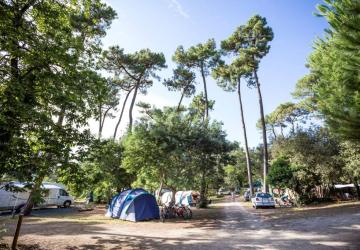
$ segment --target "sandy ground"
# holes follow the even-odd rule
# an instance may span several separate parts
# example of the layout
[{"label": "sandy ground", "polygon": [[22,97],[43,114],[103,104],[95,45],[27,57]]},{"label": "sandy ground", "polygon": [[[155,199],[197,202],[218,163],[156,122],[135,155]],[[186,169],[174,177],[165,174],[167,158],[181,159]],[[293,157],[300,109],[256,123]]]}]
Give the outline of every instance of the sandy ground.
[{"label": "sandy ground", "polygon": [[[275,209],[252,209],[249,203],[225,200],[212,205],[210,209],[194,209],[194,218],[188,221],[178,220],[169,220],[164,223],[158,221],[140,222],[134,223],[104,218],[105,209],[99,209],[89,212],[78,213],[74,210],[63,209],[61,213],[51,209],[35,212],[33,216],[25,218],[19,241],[19,249],[160,249],[360,249],[360,202],[302,209],[279,208]],[[0,224],[8,229],[2,241],[10,245],[16,221],[5,217],[0,217]]]}]

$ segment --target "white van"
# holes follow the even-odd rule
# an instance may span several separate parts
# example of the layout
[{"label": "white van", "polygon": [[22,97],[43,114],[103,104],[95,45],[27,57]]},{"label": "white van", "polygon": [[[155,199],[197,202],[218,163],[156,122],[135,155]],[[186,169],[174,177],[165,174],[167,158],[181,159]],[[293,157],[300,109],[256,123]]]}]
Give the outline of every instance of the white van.
[{"label": "white van", "polygon": [[[15,210],[16,212],[20,212],[21,208],[25,205],[29,197],[30,191],[26,191],[20,192],[10,191],[10,189],[19,188],[24,188],[25,184],[18,182],[8,182],[0,185],[0,210]],[[44,202],[35,206],[38,207],[55,206],[62,207],[70,207],[70,205],[74,203],[74,200],[68,193],[62,185],[54,183],[42,183],[42,189],[44,189],[46,194],[43,198]]]}]

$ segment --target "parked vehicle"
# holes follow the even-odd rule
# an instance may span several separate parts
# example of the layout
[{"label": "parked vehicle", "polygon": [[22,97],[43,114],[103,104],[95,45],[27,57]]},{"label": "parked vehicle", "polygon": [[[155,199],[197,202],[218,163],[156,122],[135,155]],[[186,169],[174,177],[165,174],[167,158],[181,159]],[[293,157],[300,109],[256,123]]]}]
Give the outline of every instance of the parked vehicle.
[{"label": "parked vehicle", "polygon": [[[5,184],[0,185],[0,210],[11,210],[16,212],[20,212],[25,205],[30,195],[30,191],[25,188],[25,183],[15,182],[3,183]],[[40,204],[36,204],[35,207],[57,206],[60,207],[69,207],[73,204],[74,200],[68,193],[62,185],[53,183],[43,183],[41,188],[45,191],[45,195],[43,198],[44,201]]]},{"label": "parked vehicle", "polygon": [[270,207],[275,208],[275,202],[271,194],[267,193],[260,192],[255,194],[255,197],[252,198],[252,204],[255,209],[259,208],[260,207]]},{"label": "parked vehicle", "polygon": [[227,189],[221,188],[218,190],[218,195],[230,195],[231,193],[231,191]]},{"label": "parked vehicle", "polygon": [[245,191],[243,195],[245,201],[250,201],[250,197],[251,199],[250,195],[250,191]]}]

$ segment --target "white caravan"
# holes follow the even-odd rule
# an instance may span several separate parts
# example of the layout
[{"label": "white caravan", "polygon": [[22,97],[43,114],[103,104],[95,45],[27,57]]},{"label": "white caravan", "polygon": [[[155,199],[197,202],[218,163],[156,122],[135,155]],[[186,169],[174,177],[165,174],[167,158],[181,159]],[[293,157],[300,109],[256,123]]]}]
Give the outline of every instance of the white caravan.
[{"label": "white caravan", "polygon": [[[20,212],[21,208],[25,205],[29,197],[30,191],[26,190],[22,192],[9,191],[12,189],[20,188],[24,188],[25,184],[18,182],[11,182],[0,185],[0,210],[15,210],[16,212]],[[63,186],[59,184],[49,183],[42,183],[42,189],[45,190],[45,195],[43,198],[44,202],[35,206],[38,207],[54,206],[63,207],[69,207],[74,201],[72,197],[68,193]]]}]

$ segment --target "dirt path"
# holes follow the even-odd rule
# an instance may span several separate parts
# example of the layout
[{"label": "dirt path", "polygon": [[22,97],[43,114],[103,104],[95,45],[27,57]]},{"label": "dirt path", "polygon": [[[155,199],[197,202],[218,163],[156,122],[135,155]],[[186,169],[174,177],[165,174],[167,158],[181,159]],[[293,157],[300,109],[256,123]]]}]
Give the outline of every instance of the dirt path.
[{"label": "dirt path", "polygon": [[[104,210],[100,210],[83,214],[56,216],[52,217],[46,212],[46,217],[36,216],[26,219],[21,232],[20,244],[33,247],[33,249],[182,249],[329,249],[360,249],[360,204],[337,208],[325,208],[308,211],[294,211],[287,209],[263,209],[255,210],[244,203],[224,201],[215,204],[208,210],[194,210],[194,219],[190,221],[170,221],[163,223],[157,221],[134,223],[108,219],[103,217]],[[7,226],[11,228],[4,240],[9,243],[14,230],[15,221],[10,221]]]}]

